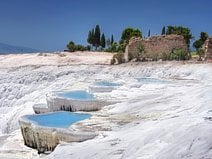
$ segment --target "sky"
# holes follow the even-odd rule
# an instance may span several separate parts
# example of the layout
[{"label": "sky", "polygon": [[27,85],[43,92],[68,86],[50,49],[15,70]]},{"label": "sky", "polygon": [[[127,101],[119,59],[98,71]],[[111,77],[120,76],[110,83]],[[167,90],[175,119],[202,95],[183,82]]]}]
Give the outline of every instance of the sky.
[{"label": "sky", "polygon": [[211,8],[212,4],[212,0],[0,0],[0,42],[13,45],[29,47],[43,51],[54,51],[65,50],[67,43],[71,40],[78,44],[87,45],[87,39],[88,31],[95,27],[96,23],[100,25],[101,31],[105,33],[107,39],[113,34],[116,41],[119,41],[123,30],[128,27],[139,28],[142,32],[143,36],[147,36],[149,28],[152,35],[160,35],[163,26],[174,25],[189,27],[191,30],[195,38],[197,39],[201,31],[209,32],[207,33],[212,36],[212,12]]}]

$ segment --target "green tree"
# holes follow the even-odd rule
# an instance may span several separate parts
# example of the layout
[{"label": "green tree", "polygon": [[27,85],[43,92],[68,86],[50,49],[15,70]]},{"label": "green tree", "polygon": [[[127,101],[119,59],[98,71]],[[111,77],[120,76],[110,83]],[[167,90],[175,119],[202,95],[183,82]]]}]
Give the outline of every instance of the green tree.
[{"label": "green tree", "polygon": [[87,42],[91,45],[91,50],[95,45],[95,30],[93,29],[88,32]]},{"label": "green tree", "polygon": [[142,39],[142,34],[141,30],[132,28],[126,28],[122,33],[121,39],[120,42],[119,42],[122,47],[122,49],[120,50],[124,51],[126,46],[129,42],[130,38],[135,37],[141,37]]},{"label": "green tree", "polygon": [[101,37],[101,47],[104,48],[105,48],[106,42],[104,32]]},{"label": "green tree", "polygon": [[96,47],[96,51],[97,49],[100,45],[100,41],[101,39],[100,38],[101,34],[99,25],[96,25],[95,29],[94,38],[94,46]]},{"label": "green tree", "polygon": [[150,32],[150,28],[148,32],[148,36],[149,38],[151,33]]},{"label": "green tree", "polygon": [[199,57],[199,59],[197,60],[201,61],[203,56],[204,56],[204,49],[202,49],[202,47],[205,42],[208,38],[208,34],[205,32],[201,32],[200,35],[199,39],[197,40],[193,43],[193,47],[196,49],[197,53],[197,54]]},{"label": "green tree", "polygon": [[126,28],[122,33],[122,34],[120,42],[121,43],[127,42],[128,43],[130,39],[130,38],[135,37],[142,37],[142,32],[138,29],[130,28]]},{"label": "green tree", "polygon": [[200,40],[202,39],[200,39],[196,40],[193,44],[193,47],[197,50],[201,48],[203,44],[204,43]]},{"label": "green tree", "polygon": [[118,45],[115,41],[111,46],[111,52],[117,52],[117,49]]},{"label": "green tree", "polygon": [[200,38],[203,43],[208,39],[208,33],[204,32],[201,32],[200,34]]},{"label": "green tree", "polygon": [[70,52],[74,52],[75,50],[75,43],[72,41],[71,40],[67,46],[67,48],[68,48]]},{"label": "green tree", "polygon": [[190,41],[193,37],[191,32],[189,28],[184,27],[180,26],[168,26],[167,30],[166,31],[166,35],[173,34],[182,35],[186,41],[186,42],[188,46],[189,49]]},{"label": "green tree", "polygon": [[114,38],[112,33],[111,37],[111,41],[110,39],[111,45],[114,43]]},{"label": "green tree", "polygon": [[207,39],[208,38],[208,34],[205,32],[201,32],[200,35],[199,39],[197,40],[193,43],[193,47],[197,50],[201,48]]},{"label": "green tree", "polygon": [[95,46],[95,32],[94,27],[91,32],[91,42],[92,46]]},{"label": "green tree", "polygon": [[161,35],[165,35],[166,33],[166,29],[164,25],[162,29]]},{"label": "green tree", "polygon": [[87,42],[92,45],[92,31],[89,31],[88,35]]},{"label": "green tree", "polygon": [[77,45],[72,41],[70,41],[67,46],[67,48],[68,48],[70,52],[81,51],[90,50],[90,46],[85,46],[78,44]]}]

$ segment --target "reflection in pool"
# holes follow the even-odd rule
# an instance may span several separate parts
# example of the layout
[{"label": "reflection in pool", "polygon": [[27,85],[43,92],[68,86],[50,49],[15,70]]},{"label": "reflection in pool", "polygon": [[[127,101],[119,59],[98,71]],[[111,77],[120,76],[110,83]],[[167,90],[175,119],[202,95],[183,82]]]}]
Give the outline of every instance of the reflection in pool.
[{"label": "reflection in pool", "polygon": [[86,92],[88,91],[80,90],[75,90],[77,91],[73,91],[63,92],[58,93],[57,92],[58,96],[71,99],[76,100],[86,100],[84,101],[89,100],[94,100],[95,98],[93,94]]},{"label": "reflection in pool", "polygon": [[51,127],[66,128],[70,126],[72,124],[79,121],[90,118],[92,116],[89,114],[83,114],[67,112],[60,111],[60,112],[49,113],[47,114],[32,115],[28,115],[27,118],[28,119],[37,124],[41,126]]}]

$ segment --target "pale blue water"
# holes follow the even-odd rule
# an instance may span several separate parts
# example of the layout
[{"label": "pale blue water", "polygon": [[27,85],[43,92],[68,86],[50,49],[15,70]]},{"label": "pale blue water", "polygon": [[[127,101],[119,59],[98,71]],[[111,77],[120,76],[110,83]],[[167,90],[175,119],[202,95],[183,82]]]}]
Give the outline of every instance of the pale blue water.
[{"label": "pale blue water", "polygon": [[72,124],[79,121],[90,118],[92,116],[89,114],[83,114],[68,112],[64,112],[60,111],[62,112],[57,112],[45,114],[33,115],[26,116],[28,117],[26,118],[32,121],[41,126],[51,127],[66,128],[70,126]]},{"label": "pale blue water", "polygon": [[117,86],[121,86],[121,84],[110,82],[104,81],[100,81],[102,82],[95,82],[94,84],[98,86],[113,86],[111,87],[115,86],[113,87]]},{"label": "pale blue water", "polygon": [[60,96],[66,98],[77,100],[93,100],[95,99],[94,95],[85,91],[81,90],[78,90],[76,91],[63,92],[57,94]]},{"label": "pale blue water", "polygon": [[143,84],[166,84],[170,82],[168,81],[162,80],[154,78],[135,78],[139,81],[137,82],[141,82]]}]

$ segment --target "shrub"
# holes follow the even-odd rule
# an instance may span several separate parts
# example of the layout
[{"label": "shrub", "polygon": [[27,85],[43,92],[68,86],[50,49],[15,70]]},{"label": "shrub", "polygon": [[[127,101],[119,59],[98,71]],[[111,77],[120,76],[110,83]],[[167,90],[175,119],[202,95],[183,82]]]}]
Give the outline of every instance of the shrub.
[{"label": "shrub", "polygon": [[198,49],[197,52],[197,54],[199,57],[198,61],[202,61],[202,58],[204,55],[205,54],[204,49]]},{"label": "shrub", "polygon": [[173,59],[171,60],[180,60],[178,61],[183,60],[189,60],[190,58],[189,57],[189,53],[184,51],[181,49],[173,49],[172,51]]},{"label": "shrub", "polygon": [[153,53],[152,56],[152,61],[158,61],[159,55],[157,53]]},{"label": "shrub", "polygon": [[138,60],[136,61],[140,61],[140,60],[142,57],[145,61],[144,53],[145,55],[145,49],[143,44],[139,44],[137,47],[136,57],[134,57]]},{"label": "shrub", "polygon": [[113,44],[110,44],[112,45],[105,50],[107,52],[119,52],[119,46],[115,41]]},{"label": "shrub", "polygon": [[68,48],[70,52],[81,51],[83,51],[90,50],[90,46],[86,46],[86,47],[82,45],[77,44],[76,46],[75,43],[72,41],[71,40],[67,46],[67,48]]},{"label": "shrub", "polygon": [[168,53],[163,52],[162,55],[162,59],[163,61],[167,61],[168,59]]},{"label": "shrub", "polygon": [[162,59],[163,61],[170,60],[180,60],[178,61],[183,60],[189,60],[190,58],[190,54],[189,53],[184,51],[181,49],[174,49],[169,53],[162,53]]},{"label": "shrub", "polygon": [[72,41],[71,40],[67,46],[67,48],[68,48],[70,52],[74,52],[75,50],[75,43]]}]

